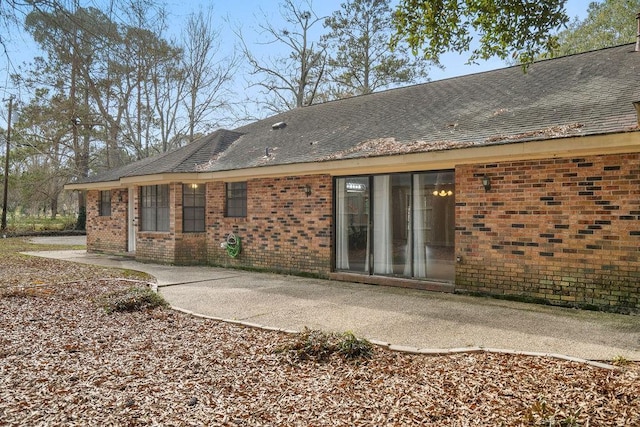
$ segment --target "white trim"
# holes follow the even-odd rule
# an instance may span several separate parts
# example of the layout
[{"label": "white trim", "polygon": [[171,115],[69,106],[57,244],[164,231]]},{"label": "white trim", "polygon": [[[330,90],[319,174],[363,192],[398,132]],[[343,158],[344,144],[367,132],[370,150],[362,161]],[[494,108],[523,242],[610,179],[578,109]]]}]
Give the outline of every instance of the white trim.
[{"label": "white trim", "polygon": [[127,247],[127,251],[131,253],[136,252],[136,235],[137,227],[135,215],[135,197],[136,187],[132,186],[128,188],[127,227],[127,240],[128,238]]}]

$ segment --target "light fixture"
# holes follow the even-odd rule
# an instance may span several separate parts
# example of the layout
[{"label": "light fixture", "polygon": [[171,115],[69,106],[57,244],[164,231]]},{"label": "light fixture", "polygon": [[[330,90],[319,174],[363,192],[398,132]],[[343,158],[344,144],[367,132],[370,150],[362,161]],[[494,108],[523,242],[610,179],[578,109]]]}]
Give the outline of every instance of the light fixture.
[{"label": "light fixture", "polygon": [[491,184],[490,179],[486,174],[482,176],[481,181],[483,186],[485,190],[485,192],[488,192],[491,188]]},{"label": "light fixture", "polygon": [[197,183],[194,183],[190,184],[190,186],[192,189],[196,189],[198,188],[198,184]]},{"label": "light fixture", "polygon": [[366,190],[366,184],[362,183],[352,182],[347,181],[346,184],[346,191],[349,192],[365,192]]},{"label": "light fixture", "polygon": [[435,190],[431,193],[435,196],[439,196],[442,197],[451,196],[453,195],[453,191],[451,190],[444,190],[445,189],[438,191],[439,190]]},{"label": "light fixture", "polygon": [[311,194],[311,186],[308,184],[306,184],[304,190],[305,193],[308,198]]}]

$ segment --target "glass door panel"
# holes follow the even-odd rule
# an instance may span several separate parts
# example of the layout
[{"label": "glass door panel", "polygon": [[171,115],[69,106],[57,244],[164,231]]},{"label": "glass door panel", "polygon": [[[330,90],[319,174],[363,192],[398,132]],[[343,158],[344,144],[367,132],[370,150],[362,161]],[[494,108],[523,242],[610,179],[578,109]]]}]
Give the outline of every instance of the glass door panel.
[{"label": "glass door panel", "polygon": [[374,274],[411,276],[410,250],[411,228],[411,174],[395,174],[375,176],[373,184],[373,256]]},{"label": "glass door panel", "polygon": [[370,208],[369,183],[369,177],[350,177],[346,178],[337,178],[336,183],[336,269],[363,272],[369,272],[369,212]]},{"label": "glass door panel", "polygon": [[454,172],[430,172],[414,175],[414,190],[413,194],[414,208],[413,275],[416,277],[448,281],[455,281],[455,238],[454,234],[455,224],[455,195]]}]

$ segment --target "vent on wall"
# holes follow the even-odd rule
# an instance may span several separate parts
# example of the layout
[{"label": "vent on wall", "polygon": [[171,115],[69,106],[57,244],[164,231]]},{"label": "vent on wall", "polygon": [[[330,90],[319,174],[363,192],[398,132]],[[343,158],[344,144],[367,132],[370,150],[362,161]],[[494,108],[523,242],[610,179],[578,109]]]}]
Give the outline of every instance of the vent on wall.
[{"label": "vent on wall", "polygon": [[276,130],[285,128],[286,127],[286,123],[284,122],[278,122],[272,125],[272,130]]}]

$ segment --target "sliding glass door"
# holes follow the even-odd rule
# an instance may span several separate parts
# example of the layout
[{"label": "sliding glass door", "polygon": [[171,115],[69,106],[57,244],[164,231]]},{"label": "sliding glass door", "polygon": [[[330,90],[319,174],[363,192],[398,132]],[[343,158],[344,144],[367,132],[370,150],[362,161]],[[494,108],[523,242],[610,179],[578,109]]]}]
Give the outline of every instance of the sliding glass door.
[{"label": "sliding glass door", "polygon": [[449,281],[454,281],[454,232],[455,224],[454,173],[449,171],[336,178],[336,269],[370,274],[400,276]]}]

